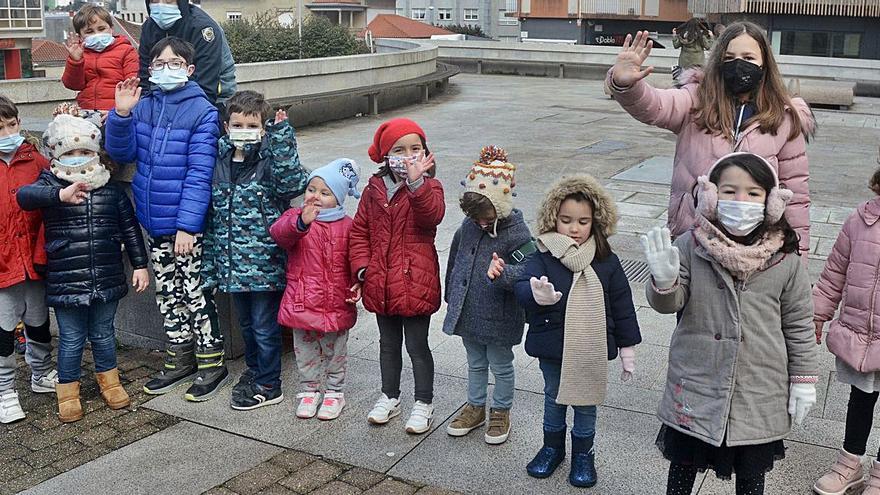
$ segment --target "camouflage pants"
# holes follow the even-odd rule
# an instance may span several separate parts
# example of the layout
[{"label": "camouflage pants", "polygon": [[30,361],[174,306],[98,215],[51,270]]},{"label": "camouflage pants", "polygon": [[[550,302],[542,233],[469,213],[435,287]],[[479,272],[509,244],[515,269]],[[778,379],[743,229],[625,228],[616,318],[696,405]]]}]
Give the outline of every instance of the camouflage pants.
[{"label": "camouflage pants", "polygon": [[302,390],[308,392],[319,391],[326,376],[326,391],[341,391],[344,384],[347,360],[347,349],[348,331],[334,332],[322,332],[303,330],[293,330],[295,356]]},{"label": "camouflage pants", "polygon": [[156,297],[158,308],[164,319],[164,328],[169,342],[173,344],[190,343],[195,337],[198,348],[223,347],[223,338],[220,331],[212,290],[203,289],[201,276],[202,236],[196,235],[192,254],[177,257],[174,253],[174,235],[150,239],[151,260],[156,281]]}]

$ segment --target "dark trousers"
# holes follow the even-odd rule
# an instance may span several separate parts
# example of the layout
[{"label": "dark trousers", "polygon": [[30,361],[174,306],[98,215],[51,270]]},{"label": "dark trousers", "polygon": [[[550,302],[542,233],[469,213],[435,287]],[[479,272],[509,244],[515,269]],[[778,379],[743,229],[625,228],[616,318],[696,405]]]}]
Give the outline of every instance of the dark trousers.
[{"label": "dark trousers", "polygon": [[96,372],[104,372],[117,367],[115,331],[113,326],[118,303],[115,301],[107,303],[93,302],[87,307],[56,307],[55,313],[59,328],[58,365],[58,376],[60,384],[79,381],[81,374],[81,363],[86,340],[90,341]]},{"label": "dark trousers", "polygon": [[852,385],[849,399],[846,419],[845,436],[843,447],[849,453],[860,456],[865,454],[868,437],[872,428],[874,407],[880,394],[876,391],[872,393],[867,393]]},{"label": "dark trousers", "polygon": [[428,333],[430,322],[430,316],[421,316],[409,317],[376,315],[380,334],[380,367],[382,379],[382,392],[390,398],[398,398],[400,394],[400,377],[402,369],[402,359],[401,348],[405,341],[407,351],[412,363],[414,379],[414,396],[415,400],[430,404],[433,399],[433,389],[434,363],[428,343]]},{"label": "dark trousers", "polygon": [[245,360],[248,367],[254,374],[254,382],[269,389],[281,386],[280,374],[281,370],[282,338],[280,327],[277,321],[277,317],[282,295],[282,291],[260,291],[256,292],[240,292],[231,294],[233,302],[235,306],[245,345]]}]

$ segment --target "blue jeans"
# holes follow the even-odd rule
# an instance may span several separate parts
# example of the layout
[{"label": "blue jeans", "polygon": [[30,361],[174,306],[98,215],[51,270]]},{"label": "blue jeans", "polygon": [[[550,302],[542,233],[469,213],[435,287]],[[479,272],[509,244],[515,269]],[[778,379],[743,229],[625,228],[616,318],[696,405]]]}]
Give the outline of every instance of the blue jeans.
[{"label": "blue jeans", "polygon": [[[568,406],[556,403],[556,398],[558,394],[561,372],[561,362],[557,362],[545,360],[538,360],[544,379],[544,415],[543,426],[545,431],[556,432],[563,431],[567,429],[566,418]],[[596,406],[571,406],[574,410],[574,423],[571,434],[578,437],[592,437],[595,433],[595,429],[597,410]]]},{"label": "blue jeans", "polygon": [[509,410],[513,403],[515,385],[514,356],[511,346],[485,345],[463,338],[462,341],[467,352],[468,368],[468,404],[479,407],[485,407],[487,398],[488,374],[490,368],[495,378],[492,407],[496,409]]},{"label": "blue jeans", "polygon": [[82,356],[86,340],[90,341],[96,372],[104,372],[117,367],[114,321],[118,303],[114,301],[107,303],[93,302],[89,307],[59,307],[54,309],[59,328],[59,341],[57,361],[59,383],[65,383],[80,381]]},{"label": "blue jeans", "polygon": [[260,291],[256,292],[239,292],[230,294],[235,306],[245,345],[245,360],[248,367],[253,373],[255,383],[268,388],[275,388],[281,385],[280,375],[281,371],[282,337],[280,327],[277,321],[278,312],[283,292],[279,291]]}]

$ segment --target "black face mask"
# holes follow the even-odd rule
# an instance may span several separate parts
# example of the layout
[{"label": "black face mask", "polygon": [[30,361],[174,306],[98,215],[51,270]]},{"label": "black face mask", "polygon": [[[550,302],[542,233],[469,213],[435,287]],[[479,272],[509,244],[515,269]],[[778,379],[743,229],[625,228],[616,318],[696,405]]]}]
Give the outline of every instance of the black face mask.
[{"label": "black face mask", "polygon": [[737,95],[753,91],[759,84],[763,77],[764,72],[763,68],[753,63],[738,58],[723,63],[722,70],[722,75],[726,89],[732,94]]}]

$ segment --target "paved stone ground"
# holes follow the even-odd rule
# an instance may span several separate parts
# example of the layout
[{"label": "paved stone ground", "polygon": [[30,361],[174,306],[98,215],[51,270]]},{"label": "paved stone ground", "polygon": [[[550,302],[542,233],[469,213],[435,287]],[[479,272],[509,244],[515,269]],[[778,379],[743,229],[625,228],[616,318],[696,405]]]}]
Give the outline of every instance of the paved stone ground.
[{"label": "paved stone ground", "polygon": [[[137,411],[150,411],[153,434],[84,464],[36,486],[32,493],[131,493],[131,485],[143,493],[292,493],[317,489],[322,493],[437,493],[422,485],[473,493],[585,493],[567,485],[567,462],[547,481],[527,478],[523,468],[541,444],[542,379],[535,360],[516,349],[517,395],[512,415],[513,433],[506,445],[487,447],[480,432],[456,440],[445,435],[444,427],[466,400],[466,356],[458,339],[445,336],[439,329],[444,313],[442,309],[433,319],[430,343],[436,362],[434,431],[417,438],[403,433],[403,416],[382,427],[369,427],[364,418],[379,392],[378,335],[373,317],[363,313],[351,335],[346,411],[333,422],[303,421],[294,418],[297,375],[289,354],[284,359],[284,392],[289,398],[279,405],[244,413],[228,409],[229,389],[207,404],[187,404],[180,390],[149,401]],[[674,135],[636,122],[603,95],[599,81],[459,75],[449,93],[428,103],[381,116],[346,120],[301,130],[298,138],[304,163],[311,169],[342,155],[358,160],[369,174],[366,150],[375,127],[385,118],[408,115],[425,126],[430,148],[438,154],[439,174],[447,192],[447,215],[437,234],[443,267],[453,232],[463,217],[457,206],[460,180],[484,144],[505,146],[518,169],[517,203],[530,223],[546,188],[559,175],[586,171],[599,177],[614,194],[622,214],[618,234],[610,240],[620,257],[637,262],[643,258],[637,236],[652,226],[663,223],[669,191],[663,168],[674,150]],[[665,381],[666,358],[675,317],[659,315],[647,306],[640,281],[631,284],[645,343],[638,347],[636,377],[624,385],[617,380],[618,363],[611,365],[608,399],[599,410],[597,446],[600,483],[588,493],[619,494],[663,493],[666,465],[652,445],[659,425],[654,415]],[[850,112],[815,110],[820,132],[809,148],[813,210],[811,273],[816,277],[842,222],[858,203],[872,196],[864,185],[876,165],[880,128],[880,100],[858,98]],[[818,403],[803,426],[791,431],[787,456],[768,477],[767,494],[807,493],[812,482],[828,464],[842,440],[848,389],[835,381],[832,355],[822,348]],[[58,440],[62,426],[47,435],[31,422],[9,429],[30,428],[27,433],[3,443],[4,448],[23,448],[23,442],[62,444],[77,435]],[[29,446],[18,458],[24,477],[3,475],[3,480],[27,479],[26,487],[62,471],[55,461],[42,468],[19,459],[31,454]],[[733,484],[720,482],[710,474],[699,477],[696,491],[702,494],[733,494]],[[411,373],[405,369],[402,382],[404,413],[411,407]],[[655,169],[619,176],[644,161]],[[201,450],[217,454],[212,464],[192,452]],[[48,411],[47,398],[25,399]],[[198,484],[181,474],[195,471],[203,477]],[[868,445],[877,445],[880,431],[875,427]],[[230,362],[236,374],[242,363]],[[357,202],[349,201],[347,208],[353,212]]]}]

